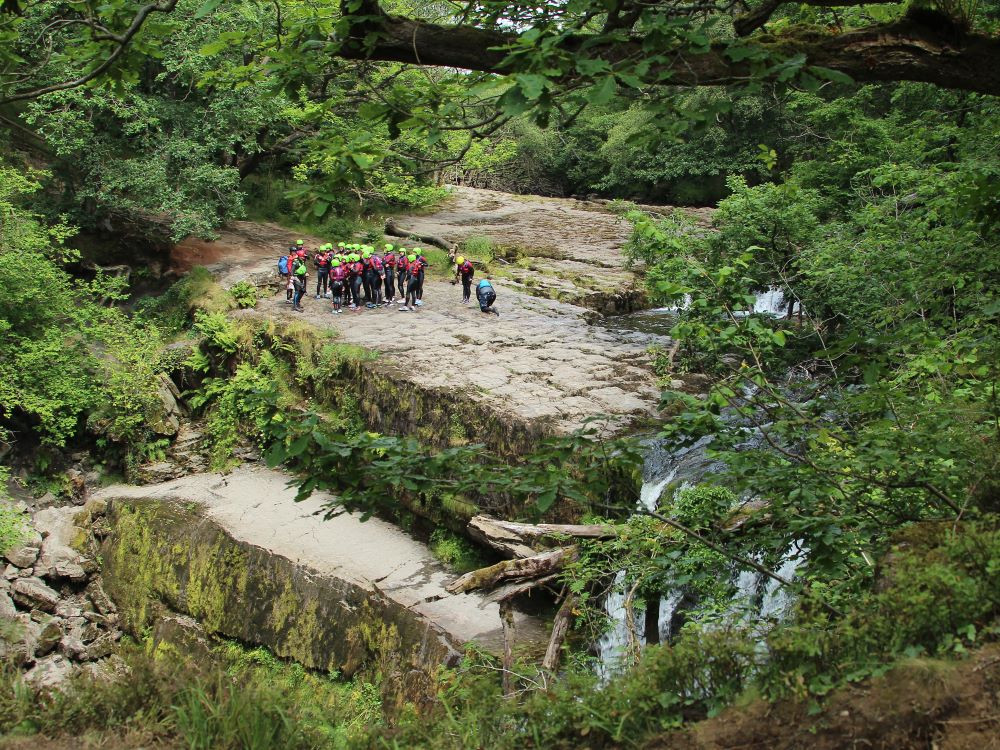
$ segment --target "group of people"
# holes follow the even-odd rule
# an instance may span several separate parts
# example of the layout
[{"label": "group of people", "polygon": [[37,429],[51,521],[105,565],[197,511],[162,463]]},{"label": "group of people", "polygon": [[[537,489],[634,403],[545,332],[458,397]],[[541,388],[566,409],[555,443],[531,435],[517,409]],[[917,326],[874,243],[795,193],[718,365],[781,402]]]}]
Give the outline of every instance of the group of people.
[{"label": "group of people", "polygon": [[[381,251],[370,245],[339,242],[336,247],[330,242],[317,247],[311,257],[316,273],[315,299],[332,299],[332,313],[341,315],[344,310],[376,309],[391,306],[399,295],[399,310],[409,312],[422,306],[425,275],[429,264],[420,247],[407,250],[387,243]],[[302,301],[308,291],[310,253],[303,240],[299,239],[278,260],[278,272],[285,283],[287,301],[295,312],[303,312]],[[472,262],[460,256],[455,261],[455,283],[461,280],[463,288],[463,303],[469,304],[475,270]],[[483,313],[499,314],[493,306],[497,295],[489,279],[481,279],[477,287],[477,300]]]}]

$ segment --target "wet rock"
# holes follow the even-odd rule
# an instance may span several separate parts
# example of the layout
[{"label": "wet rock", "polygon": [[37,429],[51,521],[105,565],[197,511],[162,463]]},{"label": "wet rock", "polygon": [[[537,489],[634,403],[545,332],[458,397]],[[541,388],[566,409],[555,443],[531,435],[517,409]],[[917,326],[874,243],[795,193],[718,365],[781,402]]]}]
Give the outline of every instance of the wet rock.
[{"label": "wet rock", "polygon": [[16,603],[29,608],[37,608],[46,612],[53,612],[60,599],[59,593],[45,584],[40,578],[34,577],[16,579],[12,586],[12,597]]},{"label": "wet rock", "polygon": [[73,664],[61,654],[54,654],[38,661],[36,665],[24,675],[25,681],[39,689],[50,689],[57,688],[61,685],[73,674]]},{"label": "wet rock", "polygon": [[42,543],[42,535],[32,528],[27,534],[25,539],[19,545],[14,547],[4,554],[4,558],[13,565],[19,568],[27,568],[32,566],[38,557]]}]

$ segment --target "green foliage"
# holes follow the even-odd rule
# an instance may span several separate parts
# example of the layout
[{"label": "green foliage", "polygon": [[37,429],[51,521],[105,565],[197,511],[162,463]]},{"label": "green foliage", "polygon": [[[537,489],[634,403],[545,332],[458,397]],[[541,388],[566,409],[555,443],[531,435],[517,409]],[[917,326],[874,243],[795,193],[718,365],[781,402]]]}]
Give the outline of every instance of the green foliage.
[{"label": "green foliage", "polygon": [[147,744],[176,744],[191,748],[321,748],[325,750],[341,750],[383,722],[377,685],[342,681],[337,678],[308,672],[300,666],[281,662],[263,648],[248,650],[231,642],[216,648],[211,658],[198,664],[181,658],[163,643],[154,656],[133,645],[123,651],[127,669],[113,680],[98,680],[80,674],[62,691],[35,690],[25,684],[19,672],[6,665],[0,674],[0,731],[6,735],[85,736],[107,740],[127,731]]},{"label": "green foliage", "polygon": [[5,553],[22,541],[27,531],[24,515],[17,510],[11,505],[7,489],[10,478],[10,471],[7,467],[0,465],[0,554]]},{"label": "green foliage", "polygon": [[22,206],[40,184],[0,165],[0,212],[3,216],[0,243],[0,438],[7,439],[10,425],[28,426],[44,446],[56,449],[77,433],[85,416],[93,417],[91,424],[121,446],[140,446],[151,437],[147,424],[154,408],[159,362],[160,331],[155,327],[130,318],[118,309],[100,304],[104,300],[118,301],[124,298],[122,281],[99,275],[92,283],[73,279],[61,266],[73,257],[61,244],[70,232],[63,223],[48,227],[41,218]]},{"label": "green foliage", "polygon": [[257,287],[250,282],[244,280],[237,283],[228,290],[237,307],[242,309],[255,307],[259,298],[259,293]]},{"label": "green foliage", "polygon": [[446,564],[458,573],[464,573],[482,567],[486,564],[482,552],[473,544],[466,539],[446,529],[438,528],[432,533],[429,542],[430,550],[435,557]]}]

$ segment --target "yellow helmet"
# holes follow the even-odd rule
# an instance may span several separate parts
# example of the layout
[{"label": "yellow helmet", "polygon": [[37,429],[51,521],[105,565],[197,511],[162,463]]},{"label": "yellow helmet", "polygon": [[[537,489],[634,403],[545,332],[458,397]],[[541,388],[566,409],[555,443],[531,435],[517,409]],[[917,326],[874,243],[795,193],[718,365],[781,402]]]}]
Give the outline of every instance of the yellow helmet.
[{"label": "yellow helmet", "polygon": [[465,263],[465,258],[462,256],[458,256],[456,259],[456,264],[461,265]]}]

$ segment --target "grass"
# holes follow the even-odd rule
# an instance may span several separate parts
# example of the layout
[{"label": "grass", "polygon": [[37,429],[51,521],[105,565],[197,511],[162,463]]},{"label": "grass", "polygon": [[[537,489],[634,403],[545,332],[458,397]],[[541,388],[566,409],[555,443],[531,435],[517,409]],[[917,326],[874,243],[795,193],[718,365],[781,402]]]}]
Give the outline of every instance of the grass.
[{"label": "grass", "polygon": [[[38,691],[26,685],[18,671],[6,665],[0,671],[0,746],[17,737],[33,738],[31,745],[40,745],[42,738],[65,739],[70,745],[186,747],[195,750],[255,750],[311,748],[341,750],[354,744],[364,733],[383,723],[379,685],[341,680],[338,676],[309,672],[299,665],[282,662],[264,648],[247,649],[237,643],[225,643],[214,650],[212,659],[198,663],[182,658],[170,647],[153,650],[132,644],[123,649],[126,668],[109,681],[77,676],[61,691]],[[137,745],[121,741],[126,735],[138,741]]]}]

